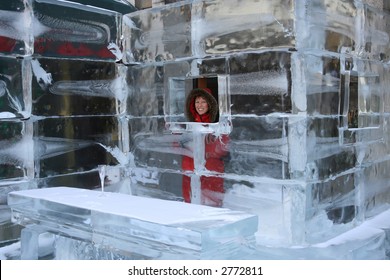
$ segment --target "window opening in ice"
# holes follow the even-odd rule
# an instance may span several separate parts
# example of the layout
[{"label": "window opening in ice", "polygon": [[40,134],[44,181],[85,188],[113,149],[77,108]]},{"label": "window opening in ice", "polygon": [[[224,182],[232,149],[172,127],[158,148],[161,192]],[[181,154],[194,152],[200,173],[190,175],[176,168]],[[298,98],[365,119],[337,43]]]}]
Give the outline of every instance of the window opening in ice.
[{"label": "window opening in ice", "polygon": [[[221,76],[216,76],[182,77],[174,77],[169,79],[166,97],[165,118],[167,126],[171,131],[192,131],[201,124],[209,133],[217,132],[226,133],[230,133],[230,110],[228,90],[228,81],[227,76]],[[204,118],[194,118],[195,108],[189,105],[193,103],[191,96],[194,96],[194,91],[199,91],[207,100],[213,100],[212,103],[208,102],[210,117]]]}]

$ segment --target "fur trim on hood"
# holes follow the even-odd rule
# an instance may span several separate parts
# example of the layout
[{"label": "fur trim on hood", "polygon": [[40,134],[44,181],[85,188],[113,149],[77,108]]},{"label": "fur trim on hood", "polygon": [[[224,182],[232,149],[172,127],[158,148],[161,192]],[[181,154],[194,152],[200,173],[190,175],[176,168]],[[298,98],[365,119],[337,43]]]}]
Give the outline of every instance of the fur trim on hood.
[{"label": "fur trim on hood", "polygon": [[194,122],[195,120],[195,116],[198,115],[195,109],[195,99],[200,96],[204,98],[207,101],[209,109],[208,113],[210,121],[210,122],[214,122],[217,120],[218,116],[218,105],[216,100],[213,96],[210,89],[206,88],[207,89],[195,88],[188,95],[186,99],[185,115],[189,121]]}]

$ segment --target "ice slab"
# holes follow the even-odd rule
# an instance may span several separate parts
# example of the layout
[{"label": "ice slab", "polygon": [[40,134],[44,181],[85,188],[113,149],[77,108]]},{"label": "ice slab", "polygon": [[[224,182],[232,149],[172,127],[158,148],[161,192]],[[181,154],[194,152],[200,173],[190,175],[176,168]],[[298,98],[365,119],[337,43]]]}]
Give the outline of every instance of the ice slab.
[{"label": "ice slab", "polygon": [[148,257],[158,258],[158,251],[165,258],[196,258],[218,256],[222,251],[231,254],[240,247],[242,243],[254,241],[254,234],[257,230],[258,223],[256,215],[232,210],[185,203],[132,196],[116,193],[110,193],[73,188],[61,187],[42,189],[25,190],[8,193],[8,204],[11,208],[13,213],[13,221],[26,227],[23,234],[29,238],[24,239],[22,233],[22,257],[28,258],[37,254],[28,250],[32,247],[37,247],[36,240],[40,233],[47,231],[112,248],[120,250],[124,253],[136,253]]},{"label": "ice slab", "polygon": [[34,17],[39,24],[35,24],[34,29],[40,28],[40,33],[36,32],[34,39],[34,54],[49,57],[68,57],[101,60],[121,60],[116,51],[119,45],[119,36],[120,30],[121,14],[108,10],[66,1],[33,0],[33,5]]},{"label": "ice slab", "polygon": [[96,169],[99,164],[114,166],[118,164],[122,166],[126,165],[127,159],[126,155],[124,154],[127,149],[121,138],[112,138],[123,133],[123,124],[120,118],[113,116],[96,116],[78,117],[62,117],[44,118],[37,120],[33,123],[35,133],[34,144],[35,175],[38,180],[39,187],[56,186],[63,186],[92,189],[99,185],[99,178]]},{"label": "ice slab", "polygon": [[[128,86],[126,82],[125,66],[113,62],[101,61],[83,61],[72,59],[60,59],[38,58],[31,61],[31,67],[33,72],[32,87],[32,99],[33,103],[32,110],[33,115],[43,117],[47,116],[114,115],[118,115],[125,112],[125,104],[128,92]],[[68,71],[70,67],[73,71]]]},{"label": "ice slab", "polygon": [[222,54],[238,51],[245,51],[270,47],[277,47],[286,48],[294,46],[293,23],[292,12],[293,6],[291,1],[287,2],[279,0],[271,2],[264,0],[249,0],[244,2],[237,0],[215,1],[181,1],[176,3],[124,15],[123,24],[125,56],[124,61],[128,63],[137,62],[145,62],[180,59],[193,56],[202,57],[209,55]]}]

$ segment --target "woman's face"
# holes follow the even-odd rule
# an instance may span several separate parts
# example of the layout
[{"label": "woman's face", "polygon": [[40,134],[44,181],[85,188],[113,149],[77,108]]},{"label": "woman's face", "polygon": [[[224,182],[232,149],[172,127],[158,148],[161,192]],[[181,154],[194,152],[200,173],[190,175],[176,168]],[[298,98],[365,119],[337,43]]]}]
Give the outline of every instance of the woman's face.
[{"label": "woman's face", "polygon": [[196,97],[195,102],[195,108],[198,114],[201,115],[202,115],[208,112],[208,104],[206,100],[202,97],[198,96],[200,97]]}]

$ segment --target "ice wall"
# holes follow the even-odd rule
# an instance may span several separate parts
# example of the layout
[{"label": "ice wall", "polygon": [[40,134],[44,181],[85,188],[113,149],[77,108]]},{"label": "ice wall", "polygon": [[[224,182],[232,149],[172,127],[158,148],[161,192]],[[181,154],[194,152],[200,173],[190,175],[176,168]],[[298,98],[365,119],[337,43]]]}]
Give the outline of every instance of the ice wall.
[{"label": "ice wall", "polygon": [[[97,166],[101,164],[117,166],[125,165],[128,160],[124,153],[128,148],[121,139],[127,134],[127,125],[123,124],[123,119],[128,91],[126,80],[126,66],[117,62],[121,59],[120,44],[122,13],[135,11],[134,7],[123,2],[102,0],[92,6],[90,0],[72,1],[44,1],[13,0],[0,2],[1,19],[0,24],[0,136],[1,150],[0,154],[1,214],[1,242],[19,238],[19,229],[10,223],[10,212],[6,204],[7,193],[13,190],[50,187],[60,185],[91,189],[101,186]],[[124,169],[108,169],[107,178],[112,184],[117,183]]]},{"label": "ice wall", "polygon": [[[134,65],[129,70],[129,76],[133,78],[129,101],[142,106],[127,106],[128,114],[132,128],[130,150],[134,153],[136,168],[132,170],[135,176],[137,193],[153,192],[157,189],[176,193],[180,198],[180,190],[171,190],[172,185],[180,185],[180,154],[195,153],[201,146],[178,152],[167,143],[197,134],[193,127],[171,114],[181,114],[172,109],[172,104],[184,99],[188,80],[214,77],[218,80],[219,102],[223,117],[222,127],[229,126],[229,157],[225,162],[225,172],[218,175],[224,178],[225,186],[224,206],[256,213],[260,218],[258,237],[261,244],[301,244],[324,241],[354,227],[362,221],[388,208],[390,190],[388,182],[389,148],[387,126],[388,110],[386,88],[388,81],[389,36],[388,29],[389,15],[381,3],[366,3],[354,1],[182,1],[168,6],[135,12],[124,16],[124,62]],[[192,177],[210,176],[210,170],[198,168]],[[218,136],[218,124],[213,133]]]},{"label": "ice wall", "polygon": [[[387,91],[389,84],[389,7],[386,1],[318,0],[292,1],[240,0],[184,1],[137,11],[123,1],[99,1],[14,0],[0,3],[0,177],[2,209],[3,242],[18,238],[17,232],[10,237],[6,228],[16,226],[10,224],[6,196],[12,190],[61,186],[95,189],[100,186],[98,165],[109,165],[106,181],[107,191],[178,201],[182,201],[182,155],[194,156],[196,164],[194,171],[184,173],[191,178],[193,192],[198,191],[201,176],[224,178],[223,206],[235,210],[242,210],[259,216],[258,241],[260,245],[290,246],[323,242],[348,230],[389,208],[390,190],[388,170],[390,166],[389,120],[390,100]],[[219,122],[204,126],[188,123],[183,114],[184,99],[194,81],[207,80],[218,98],[220,113]],[[229,139],[222,173],[204,167],[204,139],[208,134],[217,138],[225,134]]]}]

